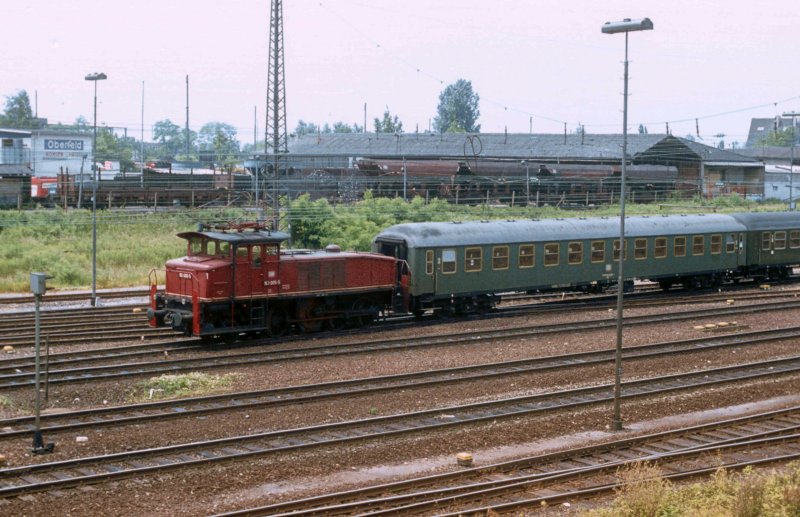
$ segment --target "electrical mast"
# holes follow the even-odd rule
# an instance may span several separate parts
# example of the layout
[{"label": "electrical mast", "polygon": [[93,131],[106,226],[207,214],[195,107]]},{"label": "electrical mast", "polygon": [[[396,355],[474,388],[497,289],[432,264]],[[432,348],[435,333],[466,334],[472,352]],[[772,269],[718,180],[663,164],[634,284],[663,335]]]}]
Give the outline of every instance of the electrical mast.
[{"label": "electrical mast", "polygon": [[278,207],[278,182],[281,170],[285,170],[285,155],[288,151],[288,143],[286,121],[285,79],[283,31],[282,0],[271,0],[267,93],[267,104],[266,108],[267,118],[265,133],[265,154],[272,154],[272,171],[273,175],[272,204],[273,208],[277,214]]}]

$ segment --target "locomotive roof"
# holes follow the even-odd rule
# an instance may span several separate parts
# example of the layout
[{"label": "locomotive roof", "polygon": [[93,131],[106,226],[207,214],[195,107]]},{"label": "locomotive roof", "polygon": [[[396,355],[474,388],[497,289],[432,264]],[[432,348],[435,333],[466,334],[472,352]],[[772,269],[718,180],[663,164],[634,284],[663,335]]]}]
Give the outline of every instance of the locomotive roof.
[{"label": "locomotive roof", "polygon": [[[408,246],[431,247],[493,244],[550,240],[554,241],[615,238],[619,238],[619,218],[611,217],[535,220],[506,220],[451,222],[407,223],[393,226],[380,233],[375,240],[406,241]],[[626,217],[625,228],[626,237],[691,234],[696,233],[718,233],[746,231],[746,226],[729,215],[713,214],[695,215],[649,216],[636,216]]]},{"label": "locomotive roof", "polygon": [[186,239],[197,237],[212,239],[235,244],[244,243],[248,244],[271,243],[279,243],[290,238],[288,233],[276,231],[258,231],[236,232],[220,232],[208,231],[200,232],[192,231],[188,232],[177,233],[178,237]]}]

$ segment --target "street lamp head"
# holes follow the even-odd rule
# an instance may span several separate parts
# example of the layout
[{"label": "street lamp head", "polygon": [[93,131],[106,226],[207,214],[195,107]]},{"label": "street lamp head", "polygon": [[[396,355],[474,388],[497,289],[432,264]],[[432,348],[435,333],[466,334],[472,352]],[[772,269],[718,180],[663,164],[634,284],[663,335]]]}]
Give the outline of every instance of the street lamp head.
[{"label": "street lamp head", "polygon": [[633,20],[626,18],[624,20],[616,22],[607,22],[602,26],[601,31],[607,34],[613,34],[623,32],[627,32],[648,30],[652,30],[654,27],[653,22],[648,18]]},{"label": "street lamp head", "polygon": [[94,81],[103,80],[107,79],[107,75],[104,73],[93,73],[85,75],[85,80],[90,81]]}]

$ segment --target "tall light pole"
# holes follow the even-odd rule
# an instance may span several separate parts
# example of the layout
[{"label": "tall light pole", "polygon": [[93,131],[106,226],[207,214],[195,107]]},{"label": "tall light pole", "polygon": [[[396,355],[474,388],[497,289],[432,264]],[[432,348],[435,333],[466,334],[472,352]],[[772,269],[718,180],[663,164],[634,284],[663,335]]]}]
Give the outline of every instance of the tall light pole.
[{"label": "tall light pole", "polygon": [[522,159],[521,164],[525,166],[526,174],[526,206],[528,206],[530,202],[530,186],[529,169],[529,165],[527,161],[528,160],[523,160]]},{"label": "tall light pole", "polygon": [[606,22],[601,29],[602,33],[608,34],[625,33],[625,41],[624,82],[623,107],[623,136],[620,187],[620,229],[618,270],[616,336],[615,369],[614,398],[614,414],[612,424],[612,429],[618,431],[623,429],[620,407],[621,389],[623,304],[624,282],[623,265],[625,257],[625,193],[627,150],[627,117],[628,95],[628,33],[634,31],[653,30],[653,22],[648,18],[633,20],[627,18],[619,22]]},{"label": "tall light pole", "polygon": [[85,76],[85,80],[94,82],[94,110],[93,133],[92,163],[93,179],[92,212],[92,281],[91,306],[96,306],[96,251],[97,237],[96,210],[97,184],[99,180],[99,175],[96,165],[97,122],[97,81],[108,79],[105,73],[92,73]]},{"label": "tall light pole", "polygon": [[800,116],[800,113],[792,111],[783,113],[783,117],[791,117],[792,121],[792,139],[790,151],[789,184],[789,210],[793,211],[795,207],[793,196],[793,170],[794,152],[796,132],[796,127],[795,118]]}]

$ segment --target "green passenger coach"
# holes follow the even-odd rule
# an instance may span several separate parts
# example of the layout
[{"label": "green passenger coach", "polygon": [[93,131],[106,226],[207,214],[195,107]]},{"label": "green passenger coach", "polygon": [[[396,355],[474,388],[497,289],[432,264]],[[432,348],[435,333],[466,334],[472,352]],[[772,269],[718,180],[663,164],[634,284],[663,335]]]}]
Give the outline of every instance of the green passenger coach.
[{"label": "green passenger coach", "polygon": [[[428,308],[454,314],[487,310],[495,305],[498,293],[576,289],[599,293],[617,281],[617,262],[620,256],[619,235],[619,220],[615,218],[568,218],[563,219],[412,223],[395,225],[383,231],[374,240],[372,250],[407,261],[411,271],[410,302],[412,311],[419,314]],[[737,280],[741,269],[747,265],[756,236],[747,227],[744,221],[728,215],[707,214],[703,215],[637,216],[626,218],[624,256],[626,281],[635,278],[655,280],[665,289],[675,284],[696,288]],[[786,247],[794,234],[800,243],[800,236],[787,231]],[[770,244],[774,249],[776,240],[773,233]],[[776,265],[785,258],[776,257]],[[778,232],[779,245],[782,234]]]}]

